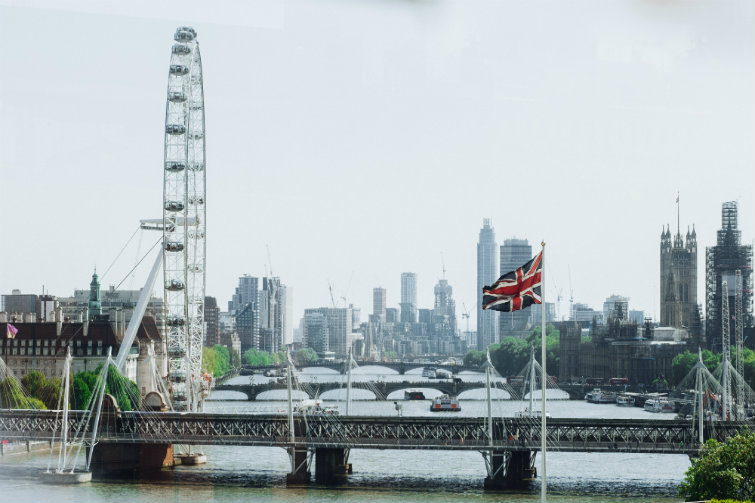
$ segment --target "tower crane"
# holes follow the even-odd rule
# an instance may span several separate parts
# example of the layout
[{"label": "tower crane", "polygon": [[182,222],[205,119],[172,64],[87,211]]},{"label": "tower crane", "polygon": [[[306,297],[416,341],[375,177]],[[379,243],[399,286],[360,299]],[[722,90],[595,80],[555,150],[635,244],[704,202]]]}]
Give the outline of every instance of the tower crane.
[{"label": "tower crane", "polygon": [[462,307],[463,309],[462,316],[465,320],[466,318],[466,331],[468,335],[469,333],[469,321],[470,315],[465,305],[466,304],[462,302]]}]

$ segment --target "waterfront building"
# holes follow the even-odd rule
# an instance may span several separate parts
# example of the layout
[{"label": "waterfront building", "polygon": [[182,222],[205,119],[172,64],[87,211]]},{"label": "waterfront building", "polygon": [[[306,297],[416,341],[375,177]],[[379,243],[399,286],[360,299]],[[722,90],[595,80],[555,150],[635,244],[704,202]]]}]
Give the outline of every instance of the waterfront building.
[{"label": "waterfront building", "polygon": [[[729,322],[731,338],[731,344],[735,344],[735,322],[738,316],[743,320],[743,330],[753,326],[752,295],[752,264],[753,250],[751,245],[741,245],[741,232],[738,228],[738,208],[735,200],[722,204],[722,228],[717,233],[716,245],[706,249],[706,334],[708,348],[720,352],[722,347],[722,307],[724,294],[729,297]],[[741,271],[742,283],[742,311],[738,313],[736,309],[736,271]],[[727,291],[723,290],[723,281],[727,282]]]},{"label": "waterfront building", "polygon": [[410,272],[401,273],[401,301],[400,306],[401,310],[400,321],[403,323],[417,323],[417,274]]},{"label": "waterfront building", "polygon": [[[33,370],[38,370],[48,378],[62,378],[68,347],[73,355],[72,372],[93,371],[104,362],[109,348],[114,358],[118,353],[122,339],[106,315],[100,315],[91,320],[87,318],[75,322],[63,321],[62,309],[57,308],[53,322],[19,321],[12,322],[18,331],[13,339],[4,337],[0,340],[0,356],[12,374],[19,379]],[[138,384],[143,396],[153,389],[152,369],[148,356],[148,348],[152,345],[158,372],[162,377],[167,371],[167,351],[154,318],[145,316],[137,331],[135,340],[125,362],[123,374]],[[7,333],[8,314],[0,311],[0,332]]]},{"label": "waterfront building", "polygon": [[455,302],[452,295],[453,290],[446,279],[441,279],[434,288],[433,329],[433,335],[437,338],[441,338],[455,336],[457,325],[455,310]]},{"label": "waterfront building", "polygon": [[242,354],[250,349],[260,349],[259,332],[259,315],[257,302],[253,303],[249,302],[235,314],[235,321],[236,331],[241,341],[241,350]]},{"label": "waterfront building", "polygon": [[36,319],[39,315],[39,297],[35,294],[22,294],[20,290],[17,289],[13,289],[11,294],[3,294],[0,308],[3,312],[14,313],[18,316],[22,316],[25,314],[34,314]]},{"label": "waterfront building", "polygon": [[[88,289],[75,289],[72,297],[59,297],[55,300],[62,309],[63,319],[73,321],[86,316],[92,319],[99,314],[107,314],[112,322],[116,321],[125,325],[129,323],[131,316],[141,294],[141,290],[116,290],[115,285],[110,285],[108,289],[102,291],[99,279],[95,273]],[[155,319],[159,330],[163,333],[164,327],[163,301],[161,297],[150,296],[145,312],[145,316],[149,316]]]},{"label": "waterfront building", "polygon": [[205,340],[205,346],[212,347],[217,344],[221,344],[220,331],[220,321],[219,319],[220,311],[215,297],[205,296],[204,309],[204,317],[206,329]]},{"label": "waterfront building", "polygon": [[[542,304],[534,304],[529,307],[530,319],[530,325],[534,327],[534,326],[538,326],[541,324],[542,308]],[[546,323],[556,321],[556,307],[555,303],[547,302],[545,304],[546,319]]]},{"label": "waterfront building", "polygon": [[236,287],[235,292],[228,304],[228,311],[234,315],[249,303],[256,304],[258,300],[258,291],[259,285],[258,278],[246,274],[239,278],[239,285]]},{"label": "waterfront building", "polygon": [[293,287],[286,285],[281,285],[280,296],[280,300],[282,305],[283,327],[283,345],[290,345],[294,343],[294,329],[293,306]]},{"label": "waterfront building", "polygon": [[270,278],[266,277],[262,279],[262,289],[258,298],[259,306],[260,328],[260,349],[272,353],[280,351],[283,346],[283,338],[285,320],[283,315],[285,307],[281,295],[281,286],[280,279],[276,277]]},{"label": "waterfront building", "polygon": [[671,327],[690,327],[697,322],[693,319],[697,313],[697,250],[696,233],[693,226],[692,232],[688,230],[684,241],[678,229],[673,241],[670,230],[668,226],[661,236],[660,255],[660,325]]},{"label": "waterfront building", "polygon": [[304,347],[309,347],[319,354],[322,354],[329,351],[329,344],[327,316],[317,309],[309,309],[305,311],[302,323],[302,343]]},{"label": "waterfront building", "polygon": [[377,321],[381,322],[385,322],[386,312],[386,289],[379,287],[373,288],[373,315]]},{"label": "waterfront building", "polygon": [[[522,266],[532,258],[532,248],[526,239],[511,238],[504,240],[504,244],[500,247],[500,265],[499,269],[501,276]],[[528,335],[530,327],[529,319],[530,314],[526,309],[513,312],[502,312],[498,313],[499,325],[499,339],[510,336],[524,338]]]},{"label": "waterfront building", "polygon": [[258,278],[246,274],[239,278],[239,285],[235,290],[235,292],[228,304],[228,311],[234,316],[235,320],[236,331],[241,341],[242,350],[242,354],[249,349],[260,349],[260,324]]},{"label": "waterfront building", "polygon": [[490,219],[485,218],[479,233],[479,238],[477,246],[477,322],[477,341],[475,341],[478,350],[484,350],[492,344],[499,342],[497,321],[497,311],[482,309],[482,288],[491,285],[499,278],[498,266],[499,258],[497,256],[498,247],[495,239],[495,233]]},{"label": "waterfront building", "polygon": [[629,320],[629,298],[617,295],[612,295],[606,299],[603,304],[603,316],[604,320],[608,320],[610,318],[618,319],[624,321]]},{"label": "waterfront building", "polygon": [[590,326],[593,321],[597,324],[604,324],[603,312],[592,309],[587,304],[579,303],[575,303],[572,305],[571,312],[570,321],[574,321],[582,323],[583,326]]},{"label": "waterfront building", "polygon": [[[303,323],[303,344],[315,350],[319,354],[326,351],[334,353],[337,358],[345,358],[352,343],[352,314],[350,308],[332,308],[322,307],[305,309]],[[318,312],[323,318],[314,316]]]}]

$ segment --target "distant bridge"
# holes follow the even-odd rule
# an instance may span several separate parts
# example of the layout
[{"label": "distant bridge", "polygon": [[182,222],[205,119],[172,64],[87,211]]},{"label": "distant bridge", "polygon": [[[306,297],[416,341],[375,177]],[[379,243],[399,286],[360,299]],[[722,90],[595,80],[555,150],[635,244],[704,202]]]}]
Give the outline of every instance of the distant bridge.
[{"label": "distant bridge", "polygon": [[[352,382],[352,389],[363,389],[373,392],[376,396],[376,400],[386,400],[387,396],[396,391],[422,388],[435,389],[445,394],[457,395],[465,391],[476,389],[485,389],[485,383],[473,381],[469,382],[457,379],[439,379],[426,381],[407,381],[397,382],[391,381],[369,382]],[[248,400],[254,400],[263,392],[275,390],[285,390],[287,385],[280,383],[240,384],[229,384],[225,383],[215,385],[215,391],[234,391],[244,393]],[[345,388],[345,383],[324,381],[315,383],[300,383],[300,387],[312,398],[319,394],[336,389]],[[570,399],[583,399],[585,394],[595,386],[577,385],[563,385],[558,388],[567,393]],[[605,386],[601,388],[607,391],[624,392],[624,386]],[[510,390],[504,388],[504,391],[510,392]],[[513,388],[518,392],[519,388]]]},{"label": "distant bridge", "polygon": [[[380,362],[359,360],[355,360],[359,367],[366,366],[377,366],[397,371],[401,375],[411,370],[423,368],[431,368],[447,370],[452,373],[456,373],[466,371],[483,372],[479,366],[470,366],[426,363],[406,362]],[[346,365],[345,361],[332,361],[320,359],[314,362],[306,363],[299,366],[300,369],[316,367],[317,368],[327,368],[337,371],[342,374],[346,374]],[[241,375],[249,375],[256,371],[264,371],[281,369],[283,365],[271,365],[263,366],[241,365]]]}]

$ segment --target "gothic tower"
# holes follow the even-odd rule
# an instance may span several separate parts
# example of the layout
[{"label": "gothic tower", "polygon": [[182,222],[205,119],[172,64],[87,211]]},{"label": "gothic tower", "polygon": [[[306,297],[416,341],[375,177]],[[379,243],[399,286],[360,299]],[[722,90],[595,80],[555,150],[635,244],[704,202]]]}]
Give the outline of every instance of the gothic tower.
[{"label": "gothic tower", "polygon": [[697,248],[696,233],[694,227],[690,233],[688,229],[684,240],[679,232],[672,238],[669,226],[661,234],[660,259],[660,301],[661,325],[689,329],[696,324],[697,308]]}]

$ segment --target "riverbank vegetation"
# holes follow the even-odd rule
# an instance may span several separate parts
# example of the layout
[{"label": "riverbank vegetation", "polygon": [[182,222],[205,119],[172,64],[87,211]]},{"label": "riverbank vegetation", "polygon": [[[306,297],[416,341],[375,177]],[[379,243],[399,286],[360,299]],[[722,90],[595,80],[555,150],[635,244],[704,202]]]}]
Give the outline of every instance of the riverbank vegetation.
[{"label": "riverbank vegetation", "polygon": [[[538,326],[530,332],[526,339],[510,337],[504,337],[500,343],[492,344],[489,347],[491,362],[498,372],[503,376],[517,375],[528,363],[533,347],[535,351],[535,358],[539,362],[541,358],[541,327]],[[546,327],[546,353],[548,375],[558,375],[559,365],[560,333],[553,324],[548,323]],[[471,350],[464,357],[464,365],[473,367],[482,365],[486,359],[486,351]]]},{"label": "riverbank vegetation", "polygon": [[679,488],[679,495],[684,497],[688,501],[708,500],[714,498],[733,500],[751,501],[755,500],[755,433],[740,433],[722,443],[709,439],[698,458],[692,460],[691,466],[687,471],[684,480]]}]

